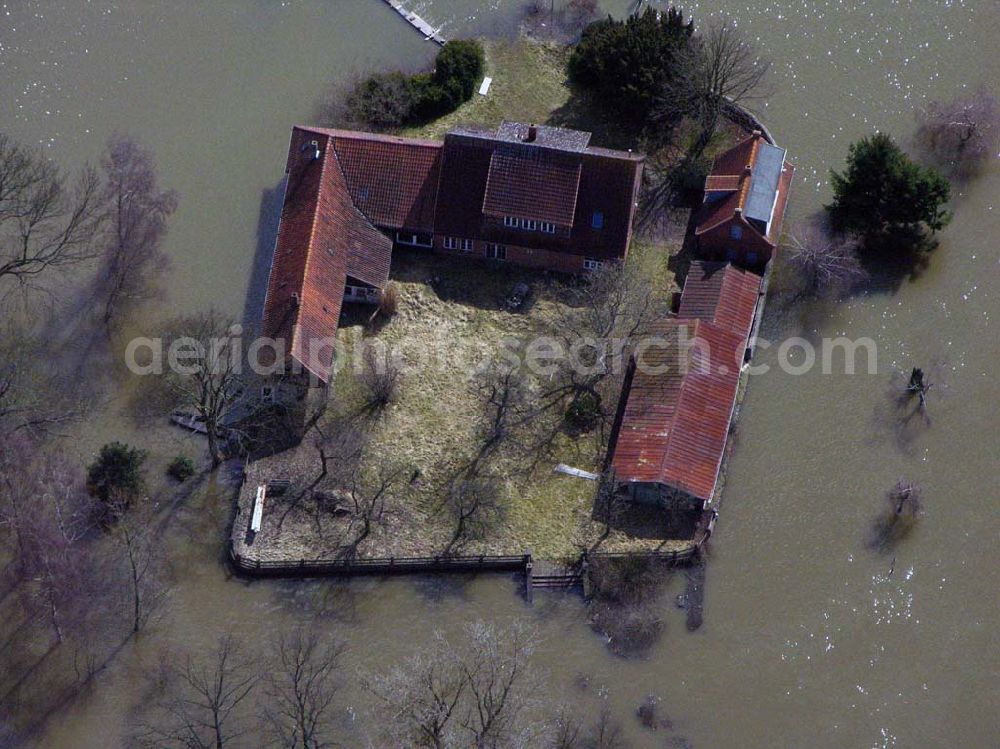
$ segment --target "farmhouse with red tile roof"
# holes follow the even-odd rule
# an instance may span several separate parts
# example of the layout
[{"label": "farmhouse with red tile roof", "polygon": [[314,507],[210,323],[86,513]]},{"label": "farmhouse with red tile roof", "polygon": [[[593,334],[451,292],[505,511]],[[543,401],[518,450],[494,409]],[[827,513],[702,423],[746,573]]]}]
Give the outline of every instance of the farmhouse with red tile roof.
[{"label": "farmhouse with red tile roof", "polygon": [[701,258],[733,262],[745,267],[762,271],[773,255],[779,239],[794,168],[786,159],[786,151],[768,142],[758,130],[752,135],[717,157],[706,181],[704,202],[697,217],[695,233]]},{"label": "farmhouse with red tile roof", "polygon": [[642,155],[591,147],[589,133],[560,128],[505,122],[495,131],[456,129],[446,135],[443,142],[311,127],[294,127],[287,160],[285,196],[265,302],[263,329],[266,336],[283,340],[292,363],[323,384],[329,380],[333,359],[333,345],[343,301],[377,301],[388,274],[394,244],[571,273],[597,269],[603,261],[626,258],[643,164]]}]

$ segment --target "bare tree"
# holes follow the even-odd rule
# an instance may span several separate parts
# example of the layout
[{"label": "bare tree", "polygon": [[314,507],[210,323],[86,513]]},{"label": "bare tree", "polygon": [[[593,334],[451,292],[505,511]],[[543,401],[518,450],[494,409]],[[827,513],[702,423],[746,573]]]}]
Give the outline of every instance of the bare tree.
[{"label": "bare tree", "polygon": [[526,384],[522,372],[516,367],[496,363],[477,378],[474,385],[481,401],[484,417],[480,446],[472,467],[473,473],[480,464],[491,456],[513,437],[517,429],[528,417]]},{"label": "bare tree", "polygon": [[922,490],[919,485],[901,477],[885,495],[886,510],[875,521],[871,532],[870,547],[883,551],[890,548],[909,534],[916,525],[922,513]]},{"label": "bare tree", "polygon": [[585,393],[592,400],[606,425],[611,421],[632,346],[652,329],[653,323],[668,314],[667,295],[655,287],[655,282],[634,263],[607,263],[601,268],[588,274],[580,283],[565,289],[566,308],[550,329],[554,352],[553,361],[542,364],[549,369],[537,400],[539,410],[564,408]]},{"label": "bare tree", "polygon": [[690,156],[699,157],[709,144],[727,107],[740,106],[764,94],[763,85],[770,68],[770,62],[760,56],[754,45],[733,24],[712,25],[704,34],[694,37],[678,57],[675,75],[665,80],[654,111],[654,118],[660,126],[669,129],[675,126],[686,116],[698,122],[699,134],[690,151]]},{"label": "bare tree", "polygon": [[609,705],[604,703],[590,731],[586,745],[590,749],[625,749],[627,744],[624,738],[621,723],[613,715]]},{"label": "bare tree", "polygon": [[168,367],[166,374],[168,384],[179,398],[182,405],[193,409],[204,425],[213,467],[218,466],[225,458],[223,447],[225,429],[223,421],[227,413],[243,396],[248,384],[243,372],[242,327],[231,319],[211,310],[202,314],[178,319],[173,327],[176,332],[170,349],[175,352],[176,366]]},{"label": "bare tree", "polygon": [[337,642],[322,644],[314,632],[299,628],[292,633],[278,635],[272,649],[275,653],[265,688],[266,697],[265,718],[278,746],[294,749],[326,749],[337,745],[333,711],[339,687],[338,672],[345,647]]},{"label": "bare tree", "polygon": [[530,693],[534,682],[528,662],[538,643],[534,631],[517,621],[504,626],[479,622],[468,626],[464,642],[453,642],[438,634],[431,648],[412,657],[386,674],[379,674],[368,679],[367,686],[387,712],[380,726],[386,739],[396,745],[445,749],[471,747],[478,749],[530,746],[539,735],[539,726],[529,717]]},{"label": "bare tree", "polygon": [[65,268],[94,256],[94,240],[103,218],[100,181],[96,171],[88,167],[84,168],[71,186],[55,165],[38,152],[23,147],[4,134],[0,134],[0,282],[15,281],[21,285],[33,285],[47,272]]},{"label": "bare tree", "polygon": [[169,262],[160,247],[168,218],[177,208],[177,194],[171,190],[160,190],[157,184],[156,166],[152,153],[130,138],[117,135],[109,139],[102,163],[106,176],[104,201],[107,206],[106,245],[95,279],[95,296],[103,303],[103,325],[110,326],[125,304],[146,298],[151,294],[151,277],[165,270]]},{"label": "bare tree", "polygon": [[360,380],[366,392],[366,407],[369,411],[378,412],[384,409],[397,398],[402,374],[402,369],[389,350],[384,350],[381,356],[375,346],[367,346],[364,348]]},{"label": "bare tree", "polygon": [[484,538],[487,532],[502,520],[506,512],[506,504],[503,488],[498,480],[492,477],[476,476],[461,478],[451,483],[445,502],[446,508],[454,523],[455,529],[451,545],[467,540]]},{"label": "bare tree", "polygon": [[350,546],[350,553],[354,554],[362,542],[369,537],[374,526],[383,522],[389,504],[393,498],[402,488],[402,480],[405,470],[404,466],[391,463],[384,463],[374,468],[359,467],[352,475],[350,483],[350,495],[353,506],[352,524],[354,536]]},{"label": "bare tree", "polygon": [[788,232],[782,245],[786,266],[790,271],[795,289],[795,299],[806,297],[838,297],[865,280],[867,275],[860,262],[857,250],[857,240],[849,236],[832,232],[827,222],[820,218],[814,218],[797,225]]},{"label": "bare tree", "polygon": [[892,488],[887,492],[886,499],[893,514],[916,516],[922,511],[922,490],[919,485],[901,477]]},{"label": "bare tree", "polygon": [[984,85],[973,92],[946,102],[932,102],[917,112],[916,145],[933,164],[944,169],[959,177],[968,177],[981,165],[995,156],[1000,145],[1000,107],[995,96]]},{"label": "bare tree", "polygon": [[94,526],[94,505],[84,487],[80,472],[58,451],[43,449],[41,444],[22,433],[6,438],[0,445],[0,523],[12,536],[12,560],[26,585],[23,589],[30,609],[44,615],[58,644],[66,639],[69,630],[84,618],[98,579],[84,541]]},{"label": "bare tree", "polygon": [[146,503],[137,507],[130,507],[129,499],[114,490],[109,504],[112,521],[107,525],[113,541],[115,568],[123,583],[121,587],[126,599],[126,609],[132,635],[138,634],[163,602],[169,591],[168,581],[164,571],[166,560],[162,558],[160,540],[154,537],[151,514]]},{"label": "bare tree", "polygon": [[144,745],[152,747],[182,747],[186,749],[222,749],[250,730],[250,722],[244,711],[251,696],[255,691],[259,679],[256,661],[244,654],[241,644],[228,634],[221,639],[213,655],[204,661],[187,657],[183,666],[169,668],[167,694],[157,708],[156,722],[146,727],[138,738]]}]

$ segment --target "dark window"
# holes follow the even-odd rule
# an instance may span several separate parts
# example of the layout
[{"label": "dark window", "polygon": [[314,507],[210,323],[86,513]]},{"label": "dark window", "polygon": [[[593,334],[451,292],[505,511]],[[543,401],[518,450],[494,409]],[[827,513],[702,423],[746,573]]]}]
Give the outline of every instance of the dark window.
[{"label": "dark window", "polygon": [[754,251],[747,252],[747,262],[750,264],[754,264],[758,262],[758,253]]},{"label": "dark window", "polygon": [[487,258],[498,260],[506,260],[506,247],[503,245],[490,243],[486,245],[485,254]]},{"label": "dark window", "polygon": [[742,239],[742,226],[738,224],[732,224],[730,228],[730,234],[731,238],[738,240]]},{"label": "dark window", "polygon": [[592,228],[597,229],[603,229],[604,220],[603,211],[594,211],[592,217]]},{"label": "dark window", "polygon": [[726,250],[726,259],[730,261],[734,261],[738,258],[739,252],[737,248],[731,247]]}]

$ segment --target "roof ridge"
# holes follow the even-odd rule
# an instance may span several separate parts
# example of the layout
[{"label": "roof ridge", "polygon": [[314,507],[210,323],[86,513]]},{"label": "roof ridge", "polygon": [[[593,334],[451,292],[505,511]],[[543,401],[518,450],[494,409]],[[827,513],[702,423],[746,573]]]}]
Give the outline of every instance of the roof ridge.
[{"label": "roof ridge", "polygon": [[[312,216],[310,223],[309,239],[305,251],[306,255],[302,275],[302,289],[305,290],[305,281],[308,276],[309,268],[313,255],[313,245],[316,233],[323,193],[326,183],[325,179],[327,162],[331,150],[329,141],[331,136],[327,135],[327,147],[324,151],[318,182],[316,196],[313,207]],[[289,353],[295,352],[296,342],[299,334],[300,321],[303,299],[299,298],[292,327],[291,339],[289,343]],[[300,356],[300,363],[314,375],[319,376],[309,366],[307,362],[302,362]]]}]

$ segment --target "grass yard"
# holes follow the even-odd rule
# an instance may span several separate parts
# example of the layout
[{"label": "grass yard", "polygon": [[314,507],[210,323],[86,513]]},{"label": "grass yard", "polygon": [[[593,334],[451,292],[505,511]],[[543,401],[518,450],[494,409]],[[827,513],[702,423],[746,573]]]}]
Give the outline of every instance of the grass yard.
[{"label": "grass yard", "polygon": [[[361,424],[370,436],[364,460],[369,471],[386,464],[400,466],[405,477],[416,477],[394,494],[383,521],[356,551],[361,556],[421,556],[443,552],[453,537],[454,520],[443,511],[442,500],[450,480],[475,456],[485,419],[484,404],[476,384],[479,368],[496,356],[505,337],[525,338],[547,330],[565,309],[559,282],[527,269],[406,252],[395,255],[392,275],[401,295],[398,313],[377,332],[364,322],[371,308],[355,309],[356,320],[343,325],[339,334],[349,346],[377,341],[399,352],[406,364],[397,399],[378,415],[363,414],[363,390],[353,369],[344,366],[336,376],[326,431],[348,419]],[[517,449],[501,451],[491,469],[503,487],[505,515],[482,539],[465,541],[460,553],[511,554],[530,549],[539,559],[562,560],[577,556],[581,547],[593,545],[605,533],[605,525],[592,519],[596,482],[553,473],[558,462],[599,473],[605,447],[599,431],[575,436],[562,430],[560,412],[538,420],[519,436],[528,443],[543,433],[556,435],[535,453]],[[316,506],[308,499],[277,528],[284,505],[280,499],[268,507],[261,532],[250,546],[244,536],[256,485],[274,477],[293,480],[292,495],[319,474],[316,446],[308,437],[299,448],[250,464],[240,503],[241,513],[234,527],[234,540],[241,555],[266,559],[330,557],[342,553],[351,520],[328,517],[317,524]],[[633,538],[614,532],[602,542],[602,548],[613,550],[684,547],[685,543]],[[526,281],[533,289],[526,312],[508,312],[501,302],[514,283]],[[639,248],[634,261],[665,267],[665,257],[656,258],[652,247]],[[664,294],[671,289],[664,270]],[[321,483],[313,489],[341,489]]]}]

